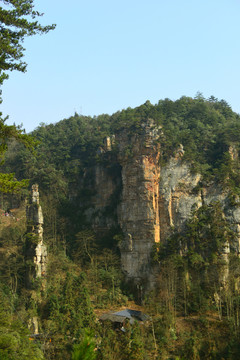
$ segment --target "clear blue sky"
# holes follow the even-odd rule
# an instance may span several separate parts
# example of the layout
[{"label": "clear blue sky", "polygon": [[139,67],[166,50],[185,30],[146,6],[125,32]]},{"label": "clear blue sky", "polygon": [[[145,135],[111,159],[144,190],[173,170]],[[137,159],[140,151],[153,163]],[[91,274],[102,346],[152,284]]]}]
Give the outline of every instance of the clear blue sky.
[{"label": "clear blue sky", "polygon": [[28,72],[24,74],[13,72],[3,86],[3,98],[2,111],[10,116],[8,123],[22,123],[27,132],[31,131],[42,122],[55,123],[76,113],[87,115],[110,114],[124,108],[137,106],[149,99],[154,105],[159,100],[167,97],[174,100],[184,95],[194,97],[199,90],[206,97],[213,96],[227,101],[236,112],[240,113],[240,101],[239,97],[240,79],[240,0],[144,0],[91,0],[87,1],[75,0],[43,0],[35,2],[36,8],[45,13],[42,19],[43,24],[57,23],[56,30],[46,35],[29,38],[25,42],[26,51],[25,60],[28,64]]}]

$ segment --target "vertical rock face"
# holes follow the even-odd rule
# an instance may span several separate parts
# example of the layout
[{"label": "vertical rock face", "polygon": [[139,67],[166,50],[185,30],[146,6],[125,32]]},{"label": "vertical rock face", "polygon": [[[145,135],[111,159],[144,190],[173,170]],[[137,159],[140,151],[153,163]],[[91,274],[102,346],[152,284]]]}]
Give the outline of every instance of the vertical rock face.
[{"label": "vertical rock face", "polygon": [[[39,203],[39,198],[38,185],[34,184],[32,188],[30,201],[26,208],[27,230],[26,238],[27,238],[26,244],[26,248],[27,282],[27,287],[32,290],[34,281],[39,278],[44,277],[46,272],[47,253],[47,249],[43,241],[43,216],[41,207]],[[29,319],[28,327],[32,334],[38,334],[38,317],[35,316]],[[35,294],[35,300],[41,301],[41,297],[40,297]],[[41,285],[42,291],[45,287],[45,281],[43,281]]]},{"label": "vertical rock face", "polygon": [[38,185],[36,184],[32,186],[32,191],[30,203],[26,208],[27,224],[27,230],[28,234],[31,234],[31,241],[28,241],[28,247],[27,251],[29,260],[33,260],[34,266],[34,273],[32,277],[39,278],[45,275],[46,269],[47,250],[46,246],[43,242],[43,218],[42,211],[41,207],[39,203],[39,198]]},{"label": "vertical rock face", "polygon": [[[166,241],[172,230],[178,231],[182,230],[187,220],[190,218],[192,210],[200,207],[205,204],[208,205],[218,202],[221,204],[224,218],[227,220],[229,225],[236,235],[236,237],[230,244],[227,240],[222,248],[222,252],[221,257],[223,261],[223,265],[221,270],[220,279],[224,286],[227,282],[229,271],[228,267],[229,261],[229,255],[230,251],[238,255],[240,254],[240,212],[239,203],[232,206],[229,202],[229,191],[223,188],[214,182],[206,187],[200,187],[201,176],[198,174],[191,174],[190,165],[182,161],[180,157],[176,156],[171,158],[166,165],[161,170],[159,205],[160,221],[160,238],[162,242]],[[232,146],[229,150],[232,160],[237,160],[236,152]]]},{"label": "vertical rock face", "polygon": [[219,186],[213,183],[207,187],[200,186],[201,176],[200,174],[192,174],[191,172],[190,165],[182,160],[177,154],[175,157],[170,158],[167,164],[161,168],[161,177],[159,185],[159,203],[160,225],[160,238],[163,243],[173,230],[181,231],[186,221],[191,215],[192,210],[199,208],[204,204],[208,205],[215,202],[220,202],[223,208],[227,209],[227,199],[228,193]]},{"label": "vertical rock face", "polygon": [[[183,160],[184,150],[182,144],[162,167],[159,162],[161,154],[160,148],[162,133],[161,128],[156,126],[152,120],[148,120],[131,133],[125,129],[118,132],[115,137],[106,138],[99,154],[104,157],[107,168],[103,164],[95,166],[94,181],[95,194],[92,203],[92,207],[88,209],[86,214],[89,218],[95,229],[109,229],[117,221],[123,231],[123,239],[120,245],[122,268],[128,280],[132,280],[139,285],[145,281],[150,289],[155,284],[156,272],[152,265],[151,258],[154,244],[160,242],[164,243],[173,231],[179,232],[183,230],[186,222],[190,218],[193,211],[205,204],[208,205],[215,202],[220,202],[223,210],[223,215],[237,235],[236,239],[231,245],[227,242],[223,245],[222,258],[226,265],[222,269],[222,284],[226,283],[228,276],[228,263],[230,250],[240,255],[240,200],[236,199],[238,204],[233,205],[229,203],[229,192],[213,182],[207,186],[202,187],[200,174],[192,174],[190,164]],[[108,171],[111,161],[111,153],[113,146],[117,148],[119,166],[114,178]],[[110,203],[119,184],[121,185],[121,194],[117,201],[117,220],[105,214],[109,206],[114,213],[116,204]],[[238,152],[234,146],[230,146],[229,153],[232,161],[238,161]]]},{"label": "vertical rock face", "polygon": [[[192,210],[199,208],[204,204],[208,205],[215,202],[220,202],[223,209],[227,209],[227,193],[223,191],[220,187],[215,184],[205,188],[197,189],[202,177],[198,174],[191,174],[190,165],[182,161],[180,156],[177,153],[177,156],[171,158],[165,166],[161,170],[159,205],[160,217],[160,237],[162,242],[166,242],[168,237],[173,230],[178,232],[183,230],[185,223],[191,216]],[[229,272],[228,268],[230,247],[228,241],[223,245],[221,257],[223,261],[223,265],[219,277],[224,286],[227,282]],[[233,224],[233,219],[229,219],[231,224]]]},{"label": "vertical rock face", "polygon": [[102,164],[97,164],[92,170],[94,180],[92,184],[92,189],[94,194],[92,195],[88,206],[84,213],[88,222],[99,232],[103,233],[107,231],[113,227],[117,225],[116,203],[119,196],[121,185],[121,181],[120,174],[121,170],[119,164],[112,164],[106,167]]},{"label": "vertical rock face", "polygon": [[93,223],[95,227],[100,227],[103,229],[110,229],[114,224],[112,217],[108,215],[106,210],[111,204],[111,200],[116,190],[117,185],[113,178],[109,175],[106,169],[101,165],[97,165],[95,168],[95,180],[96,196],[94,196],[94,208],[97,213],[94,219]]},{"label": "vertical rock face", "polygon": [[104,151],[111,151],[113,147],[115,144],[115,136],[113,135],[111,136],[109,136],[104,139]]},{"label": "vertical rock face", "polygon": [[181,230],[185,222],[190,216],[193,206],[200,207],[202,204],[201,192],[194,192],[194,188],[198,185],[200,178],[200,174],[191,175],[190,170],[188,165],[182,162],[181,158],[177,153],[177,156],[171,158],[167,164],[161,170],[161,178],[159,186],[159,203],[160,225],[160,237],[162,242],[165,242],[167,238],[170,234],[173,228],[179,230]]},{"label": "vertical rock face", "polygon": [[126,273],[128,279],[134,279],[136,283],[146,278],[150,279],[151,275],[151,255],[154,243],[159,241],[159,211],[158,207],[160,167],[158,163],[159,157],[159,145],[155,143],[159,136],[159,130],[154,127],[153,123],[150,119],[142,128],[139,134],[130,136],[126,133],[122,132],[116,136],[116,140],[119,147],[119,160],[122,167],[122,194],[121,201],[118,208],[118,220],[123,232],[124,238],[121,244],[121,259],[123,271]]}]

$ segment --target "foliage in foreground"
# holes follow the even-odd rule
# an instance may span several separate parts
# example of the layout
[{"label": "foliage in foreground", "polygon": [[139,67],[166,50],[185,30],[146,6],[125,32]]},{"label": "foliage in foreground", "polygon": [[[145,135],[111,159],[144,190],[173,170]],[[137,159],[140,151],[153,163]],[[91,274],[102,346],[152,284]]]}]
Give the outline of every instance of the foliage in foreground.
[{"label": "foliage in foreground", "polygon": [[80,344],[77,344],[73,346],[72,360],[95,360],[97,355],[95,351],[96,345],[96,344],[92,336],[86,331],[86,332],[82,341]]}]

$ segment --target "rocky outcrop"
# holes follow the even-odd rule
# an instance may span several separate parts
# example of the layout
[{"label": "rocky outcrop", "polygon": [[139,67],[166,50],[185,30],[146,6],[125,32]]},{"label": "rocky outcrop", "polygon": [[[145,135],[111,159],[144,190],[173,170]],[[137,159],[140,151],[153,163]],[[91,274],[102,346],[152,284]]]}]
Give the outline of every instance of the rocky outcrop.
[{"label": "rocky outcrop", "polygon": [[33,278],[40,278],[45,275],[46,271],[47,254],[47,250],[46,246],[43,241],[43,216],[41,206],[39,203],[39,198],[38,185],[36,184],[32,186],[32,192],[30,202],[26,209],[27,227],[27,245],[26,254],[27,260],[29,264],[33,261],[33,266],[30,266],[28,275],[30,283]]},{"label": "rocky outcrop", "polygon": [[[160,167],[159,163],[160,149],[156,142],[159,136],[160,129],[156,130],[148,123],[141,134],[132,136],[130,140],[124,132],[118,139],[120,150],[120,160],[122,167],[122,182],[123,186],[121,202],[118,209],[118,220],[124,234],[124,240],[121,246],[122,266],[128,278],[138,283],[147,278],[150,287],[154,285],[154,270],[151,265],[151,254],[154,242],[166,242],[170,234],[174,231],[181,231],[194,210],[205,204],[220,202],[222,206],[223,212],[231,227],[236,232],[237,237],[231,245],[227,242],[223,245],[222,255],[225,265],[222,269],[222,283],[227,282],[230,247],[236,254],[240,254],[240,208],[229,206],[229,193],[214,182],[206,187],[201,187],[201,174],[191,174],[191,166],[182,160],[184,151],[181,145],[174,156],[170,158],[164,166]],[[123,156],[130,149],[129,144],[133,144],[130,156]],[[236,159],[236,151],[231,148],[231,153]]]},{"label": "rocky outcrop", "polygon": [[124,238],[120,246],[122,267],[128,279],[134,279],[135,282],[140,282],[144,279],[149,281],[153,274],[151,266],[151,255],[154,243],[160,241],[159,214],[158,202],[159,198],[159,188],[160,168],[158,163],[160,154],[159,144],[156,142],[159,137],[160,129],[156,128],[150,119],[140,130],[139,134],[133,134],[130,138],[126,131],[116,135],[116,141],[119,147],[119,161],[122,167],[122,190],[121,201],[118,207],[118,221],[122,229]]},{"label": "rocky outcrop", "polygon": [[[124,129],[118,132],[115,137],[106,138],[100,152],[106,161],[94,167],[94,186],[95,192],[91,206],[86,213],[95,229],[108,229],[118,223],[122,230],[123,238],[120,244],[122,268],[128,280],[132,280],[137,284],[141,284],[145,281],[147,287],[155,286],[156,270],[152,265],[152,257],[153,245],[159,242],[166,243],[169,236],[173,231],[180,232],[191,215],[192,211],[202,206],[217,202],[221,203],[224,216],[228,221],[231,227],[237,234],[236,240],[230,244],[226,241],[222,250],[222,258],[226,265],[223,269],[222,279],[225,283],[228,276],[228,264],[229,252],[233,251],[238,254],[240,253],[240,205],[235,206],[229,205],[229,192],[213,182],[204,188],[201,183],[202,179],[200,174],[192,173],[190,164],[183,160],[184,150],[182,144],[163,166],[161,164],[161,137],[163,137],[161,127],[157,127],[153,121],[149,119],[133,132]],[[111,152],[114,148],[118,156],[117,161],[120,165],[117,172],[109,172],[109,165],[112,161]],[[231,146],[228,151],[233,162],[238,160],[238,153],[235,147]],[[112,202],[116,189],[121,189],[120,193],[114,205]],[[113,220],[112,213],[118,215]],[[110,215],[106,210],[111,208]],[[115,212],[117,203],[117,214]]]},{"label": "rocky outcrop", "polygon": [[[42,210],[41,206],[39,202],[39,198],[38,185],[34,184],[32,187],[31,196],[29,203],[26,208],[27,231],[26,236],[26,255],[25,259],[26,267],[26,284],[28,289],[31,290],[31,294],[29,298],[36,302],[41,302],[41,294],[45,289],[46,284],[46,280],[45,276],[46,274],[47,256],[47,248],[43,240],[43,217]],[[38,334],[39,329],[38,316],[34,316],[28,320],[28,327],[32,334]],[[41,282],[38,282],[38,278],[42,280]],[[36,289],[41,290],[41,292],[37,292]]]},{"label": "rocky outcrop", "polygon": [[[182,231],[186,222],[190,217],[193,210],[195,210],[205,204],[207,205],[219,202],[221,203],[225,218],[229,210],[228,201],[228,192],[224,190],[216,184],[214,183],[206,187],[200,186],[201,176],[198,174],[192,174],[191,171],[190,165],[182,161],[182,160],[178,155],[170,159],[166,166],[161,169],[160,192],[159,200],[160,234],[160,238],[162,242],[166,242],[169,235],[174,231],[178,232]],[[226,284],[229,272],[228,268],[230,248],[230,244],[226,241],[222,249],[222,256],[223,264],[221,274],[219,274],[222,285]],[[228,220],[231,226],[234,226],[234,216],[228,216]],[[239,251],[239,244],[235,244],[237,254]],[[240,215],[236,221],[240,222]]]},{"label": "rocky outcrop", "polygon": [[167,164],[161,170],[161,179],[159,185],[159,206],[160,228],[160,239],[164,243],[174,228],[176,230],[181,230],[186,220],[190,215],[193,207],[200,207],[202,204],[202,196],[201,192],[195,192],[194,190],[198,184],[201,178],[199,174],[193,175],[190,173],[190,169],[188,165],[182,161],[181,157],[177,156],[171,158]]}]

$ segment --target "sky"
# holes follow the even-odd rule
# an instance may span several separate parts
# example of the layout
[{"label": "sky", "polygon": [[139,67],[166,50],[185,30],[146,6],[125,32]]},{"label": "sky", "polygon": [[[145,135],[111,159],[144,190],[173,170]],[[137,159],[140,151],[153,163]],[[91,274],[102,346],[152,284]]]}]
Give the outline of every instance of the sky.
[{"label": "sky", "polygon": [[240,0],[123,0],[67,0],[35,0],[35,9],[45,13],[40,22],[44,25],[57,23],[56,29],[47,34],[26,39],[23,46],[26,48],[24,60],[28,63],[27,73],[11,72],[9,78],[2,86],[2,98],[1,111],[10,117],[6,124],[23,125],[27,132],[31,132],[41,123],[55,123],[76,113],[91,116],[105,113],[110,114],[126,108],[139,106],[148,100],[153,104],[164,98],[175,100],[183,96],[195,96],[197,92],[201,92],[207,98],[213,95],[217,98],[226,100],[235,112],[240,113],[239,91],[240,87]]}]

